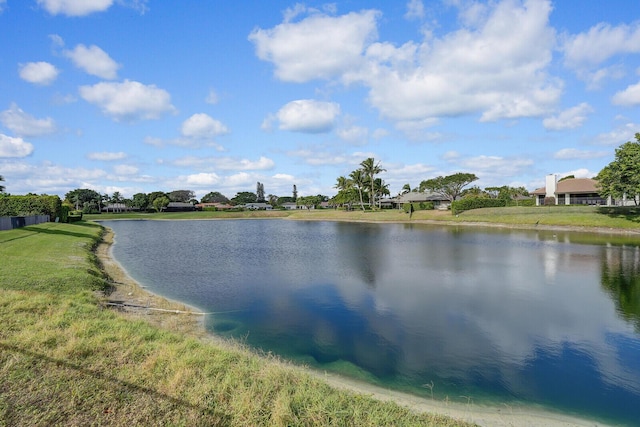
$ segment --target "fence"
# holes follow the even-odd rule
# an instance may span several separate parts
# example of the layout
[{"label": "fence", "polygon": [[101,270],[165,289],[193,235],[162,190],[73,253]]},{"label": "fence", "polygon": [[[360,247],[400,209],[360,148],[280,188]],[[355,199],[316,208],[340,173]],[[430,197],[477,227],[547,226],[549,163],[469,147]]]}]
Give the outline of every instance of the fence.
[{"label": "fence", "polygon": [[26,226],[34,225],[50,221],[50,215],[33,215],[31,216],[22,216],[4,217],[0,217],[0,231],[9,230]]}]

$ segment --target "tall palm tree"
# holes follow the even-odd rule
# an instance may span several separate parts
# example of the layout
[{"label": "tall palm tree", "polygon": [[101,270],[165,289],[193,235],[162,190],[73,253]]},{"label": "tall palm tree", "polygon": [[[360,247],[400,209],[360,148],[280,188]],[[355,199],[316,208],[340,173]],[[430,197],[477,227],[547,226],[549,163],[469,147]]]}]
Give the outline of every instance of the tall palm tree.
[{"label": "tall palm tree", "polygon": [[[0,193],[4,192],[5,190],[5,186],[0,185]],[[4,180],[4,178],[1,174],[0,176],[0,182],[3,182]]]},{"label": "tall palm tree", "polygon": [[356,187],[358,191],[360,200],[361,207],[364,212],[364,207],[362,191],[365,185],[367,179],[362,169],[357,169],[352,172],[349,176],[354,187]]},{"label": "tall palm tree", "polygon": [[370,200],[372,209],[374,208],[375,200],[375,175],[385,171],[387,171],[380,166],[380,162],[376,163],[374,158],[371,157],[361,162],[360,166],[370,185]]}]

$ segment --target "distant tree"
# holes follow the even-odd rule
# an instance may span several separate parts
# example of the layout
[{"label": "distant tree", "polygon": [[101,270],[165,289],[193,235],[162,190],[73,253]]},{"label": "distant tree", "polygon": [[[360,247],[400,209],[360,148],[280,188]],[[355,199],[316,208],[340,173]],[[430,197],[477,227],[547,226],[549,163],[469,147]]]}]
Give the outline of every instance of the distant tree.
[{"label": "distant tree", "polygon": [[462,190],[465,186],[478,179],[476,175],[471,173],[456,173],[445,177],[441,176],[420,182],[420,191],[428,190],[440,195],[451,202],[455,201],[460,195]]},{"label": "distant tree", "polygon": [[149,205],[149,199],[147,194],[143,193],[138,193],[134,194],[131,202],[131,206],[140,210],[146,210]]},{"label": "distant tree", "polygon": [[147,208],[155,208],[154,202],[157,198],[164,197],[168,197],[167,193],[159,191],[155,191],[148,194],[148,201]]},{"label": "distant tree", "polygon": [[298,193],[296,185],[294,183],[293,187],[293,191],[292,193],[293,199],[295,202],[298,196]]},{"label": "distant tree", "polygon": [[248,192],[244,191],[246,192],[238,192],[230,201],[232,204],[237,205],[241,205],[249,203],[255,203],[257,200],[257,195],[252,192]]},{"label": "distant tree", "polygon": [[[0,186],[0,193],[6,192],[5,191],[5,186],[1,185]],[[1,174],[0,176],[0,182],[4,182],[5,181],[3,176]]]},{"label": "distant tree", "polygon": [[166,196],[162,196],[155,198],[153,201],[153,205],[154,209],[158,212],[162,212],[169,204],[171,202],[170,199]]},{"label": "distant tree", "polygon": [[195,198],[195,193],[193,191],[189,190],[176,190],[168,193],[167,196],[170,200],[172,202],[181,202],[185,203],[190,202],[188,201],[194,198]]},{"label": "distant tree", "polygon": [[296,201],[293,197],[289,196],[280,196],[282,197],[275,196],[277,199],[277,204],[278,206],[282,206],[285,203],[295,203]]},{"label": "distant tree", "polygon": [[357,169],[351,172],[349,176],[351,182],[353,186],[358,192],[361,208],[364,211],[363,191],[367,181],[365,180],[367,179],[362,169]]},{"label": "distant tree", "polygon": [[374,185],[373,187],[376,197],[378,197],[379,207],[381,202],[382,197],[391,195],[390,194],[389,185],[384,182],[385,181],[380,178],[376,178],[375,180],[374,178]]},{"label": "distant tree", "polygon": [[305,196],[303,197],[299,197],[295,203],[299,206],[303,206],[310,210],[311,209],[316,206],[320,203],[322,202],[322,196]]},{"label": "distant tree", "polygon": [[[484,191],[477,186],[472,186],[472,187],[462,190],[460,194],[460,198],[486,198],[493,197],[493,193],[491,193],[487,187]],[[495,194],[497,198],[497,189]],[[490,187],[491,189],[495,187]]]},{"label": "distant tree", "polygon": [[375,176],[380,173],[386,171],[386,170],[381,167],[379,162],[376,163],[374,158],[372,157],[366,159],[360,163],[361,168],[364,175],[369,185],[369,191],[370,204],[373,209],[375,205],[375,201],[377,193],[375,190]]},{"label": "distant tree", "polygon": [[264,186],[265,185],[257,181],[256,192],[256,201],[260,203],[264,203],[265,201]]},{"label": "distant tree", "polygon": [[633,199],[635,204],[639,204],[636,196],[640,195],[640,133],[635,134],[636,141],[628,141],[615,150],[615,159],[601,170],[597,177],[600,197],[606,198],[610,196],[617,199],[621,199],[626,196],[629,199]]},{"label": "distant tree", "polygon": [[411,188],[409,183],[407,183],[402,187],[401,194],[406,194],[410,192],[411,192]]},{"label": "distant tree", "polygon": [[93,205],[98,206],[101,202],[101,194],[93,190],[87,189],[75,189],[65,194],[65,200],[74,205],[76,210],[84,210],[85,207]]},{"label": "distant tree", "polygon": [[123,202],[124,198],[119,191],[115,191],[109,200],[114,206],[113,205],[114,212],[121,212],[122,210],[121,206],[120,206]]},{"label": "distant tree", "polygon": [[278,196],[271,194],[269,194],[266,199],[270,205],[274,207],[278,205],[278,200],[279,200]]},{"label": "distant tree", "polygon": [[204,203],[229,203],[229,199],[225,196],[219,192],[210,192],[208,193],[202,197],[201,202]]},{"label": "distant tree", "polygon": [[575,175],[568,175],[558,180],[558,182],[569,179],[575,179]]}]

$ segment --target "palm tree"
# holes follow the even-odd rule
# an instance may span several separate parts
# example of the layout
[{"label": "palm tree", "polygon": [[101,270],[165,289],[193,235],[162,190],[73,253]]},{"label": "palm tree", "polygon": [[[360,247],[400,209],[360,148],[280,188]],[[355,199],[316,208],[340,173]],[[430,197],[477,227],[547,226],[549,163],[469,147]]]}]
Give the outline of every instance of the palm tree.
[{"label": "palm tree", "polygon": [[378,200],[379,204],[378,207],[381,208],[381,200],[383,196],[388,196],[390,195],[389,184],[387,184],[380,178],[376,178],[375,181],[375,187],[376,195],[379,195],[380,197]]},{"label": "palm tree", "polygon": [[409,183],[406,183],[402,188],[401,194],[406,194],[410,192],[411,192],[411,188]]},{"label": "palm tree", "polygon": [[386,170],[380,167],[380,162],[376,163],[374,158],[367,158],[366,160],[362,161],[360,165],[362,168],[363,173],[366,177],[368,182],[370,185],[370,201],[372,209],[374,208],[376,192],[375,194],[375,175],[380,173],[386,171]]},{"label": "palm tree", "polygon": [[356,170],[352,172],[349,176],[351,180],[353,186],[357,188],[359,195],[361,207],[363,211],[365,210],[363,200],[362,190],[365,185],[366,181],[366,176],[361,168]]},{"label": "palm tree", "polygon": [[[5,190],[5,186],[0,185],[0,193],[4,192]],[[0,182],[3,182],[4,180],[4,178],[1,174],[0,176]]]}]

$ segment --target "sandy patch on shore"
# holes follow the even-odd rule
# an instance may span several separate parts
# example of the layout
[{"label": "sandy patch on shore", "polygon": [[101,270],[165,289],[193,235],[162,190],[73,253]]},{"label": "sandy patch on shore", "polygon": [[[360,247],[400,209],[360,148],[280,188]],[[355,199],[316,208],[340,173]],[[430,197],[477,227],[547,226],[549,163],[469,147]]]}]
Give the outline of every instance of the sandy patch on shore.
[{"label": "sandy patch on shore", "polygon": [[[379,387],[335,374],[310,369],[295,367],[325,381],[334,387],[344,389],[385,401],[392,401],[415,411],[441,414],[460,420],[477,424],[481,426],[571,427],[594,426],[605,426],[605,424],[541,410],[530,407],[500,406],[483,406],[471,402],[464,404],[428,399]],[[109,278],[113,286],[109,293],[101,297],[105,305],[109,302],[123,303],[111,307],[122,311],[124,315],[134,318],[141,318],[163,328],[197,337],[217,340],[214,336],[207,333],[204,327],[204,318],[199,309],[151,293],[132,278],[112,256],[112,246],[115,236],[111,229],[105,227],[106,231],[95,252],[102,269]]]}]

